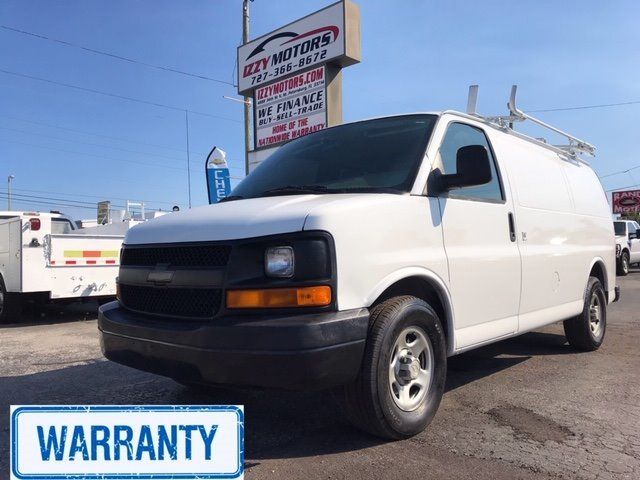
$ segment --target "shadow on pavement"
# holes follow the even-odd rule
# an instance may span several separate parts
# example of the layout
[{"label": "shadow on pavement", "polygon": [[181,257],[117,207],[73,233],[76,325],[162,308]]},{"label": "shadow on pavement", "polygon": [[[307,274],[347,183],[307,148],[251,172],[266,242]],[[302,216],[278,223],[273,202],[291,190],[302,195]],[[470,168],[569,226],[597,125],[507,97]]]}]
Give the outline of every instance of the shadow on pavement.
[{"label": "shadow on pavement", "polygon": [[[379,444],[383,441],[361,433],[352,427],[339,415],[329,392],[307,393],[255,390],[218,389],[205,392],[183,387],[168,379],[141,372],[106,361],[97,362],[23,376],[0,378],[0,461],[7,458],[9,405],[14,404],[241,404],[245,406],[245,428],[247,469],[264,459],[303,457],[358,450]],[[532,333],[449,359],[448,391],[455,389],[523,362],[535,355],[563,354],[572,351],[565,344],[563,336],[543,333]]]},{"label": "shadow on pavement", "polygon": [[26,305],[23,311],[19,322],[4,324],[0,323],[0,330],[11,328],[20,328],[28,326],[47,325],[72,322],[93,319],[97,318],[98,308],[98,303],[92,300],[85,302],[78,302],[67,304]]},{"label": "shadow on pavement", "polygon": [[446,391],[450,391],[482,378],[512,367],[535,356],[574,354],[578,353],[569,346],[564,335],[539,332],[533,332],[527,334],[483,347],[452,357],[448,358],[448,373]]}]

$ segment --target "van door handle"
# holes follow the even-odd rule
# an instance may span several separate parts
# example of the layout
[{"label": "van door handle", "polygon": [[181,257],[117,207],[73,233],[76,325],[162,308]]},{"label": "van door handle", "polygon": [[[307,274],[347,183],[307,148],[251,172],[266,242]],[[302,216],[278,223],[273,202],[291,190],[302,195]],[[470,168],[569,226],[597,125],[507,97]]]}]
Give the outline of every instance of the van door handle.
[{"label": "van door handle", "polygon": [[509,225],[510,237],[511,242],[516,242],[516,235],[515,228],[514,217],[512,212],[508,212],[508,221]]}]

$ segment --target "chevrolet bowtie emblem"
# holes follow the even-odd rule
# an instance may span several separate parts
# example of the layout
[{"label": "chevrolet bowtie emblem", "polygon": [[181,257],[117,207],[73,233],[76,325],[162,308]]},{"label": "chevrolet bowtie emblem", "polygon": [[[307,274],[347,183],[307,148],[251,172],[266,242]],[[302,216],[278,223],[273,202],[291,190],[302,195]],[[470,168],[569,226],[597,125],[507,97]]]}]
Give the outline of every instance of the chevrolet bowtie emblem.
[{"label": "chevrolet bowtie emblem", "polygon": [[153,283],[159,284],[171,283],[174,273],[173,271],[161,270],[156,270],[149,273],[147,277],[147,282],[151,282]]}]

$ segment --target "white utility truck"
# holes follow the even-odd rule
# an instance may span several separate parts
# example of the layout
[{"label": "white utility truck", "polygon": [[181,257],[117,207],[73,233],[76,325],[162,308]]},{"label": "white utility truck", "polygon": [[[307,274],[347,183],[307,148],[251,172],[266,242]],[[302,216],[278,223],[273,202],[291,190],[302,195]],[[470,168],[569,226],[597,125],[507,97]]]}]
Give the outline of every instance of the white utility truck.
[{"label": "white utility truck", "polygon": [[44,302],[69,300],[95,297],[100,300],[114,297],[116,293],[115,279],[118,272],[119,254],[124,235],[109,235],[83,234],[69,217],[58,213],[0,211],[0,323],[18,320],[24,301]]},{"label": "white utility truck", "polygon": [[[618,299],[614,233],[606,196],[593,169],[578,155],[595,151],[589,144],[525,114],[516,107],[514,87],[508,116],[488,118],[476,113],[472,94],[467,114],[450,111],[387,117],[341,125],[304,136],[283,145],[243,180],[223,202],[167,216],[134,227],[126,233],[119,274],[119,300],[102,306],[99,315],[102,349],[107,358],[126,365],[168,376],[187,384],[213,384],[302,389],[334,388],[352,422],[366,431],[387,438],[405,438],[424,430],[435,414],[444,391],[447,357],[563,320],[568,343],[578,350],[595,350],[604,342],[608,304]],[[568,139],[567,146],[553,145],[515,132],[510,124],[527,119]]]},{"label": "white utility truck", "polygon": [[628,275],[630,265],[640,263],[640,226],[636,221],[626,220],[615,220],[614,227],[616,242],[617,274],[621,276]]}]

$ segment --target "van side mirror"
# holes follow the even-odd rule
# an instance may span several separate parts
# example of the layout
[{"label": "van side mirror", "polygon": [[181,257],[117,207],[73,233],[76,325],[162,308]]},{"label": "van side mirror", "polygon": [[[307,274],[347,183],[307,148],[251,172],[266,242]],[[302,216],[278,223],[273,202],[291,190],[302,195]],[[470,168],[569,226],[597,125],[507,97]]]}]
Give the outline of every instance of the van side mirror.
[{"label": "van side mirror", "polygon": [[451,189],[471,186],[482,185],[490,182],[492,178],[490,159],[486,147],[479,145],[468,145],[458,149],[456,157],[456,168],[457,172],[454,174],[445,174],[440,177],[442,189],[446,191]]}]

